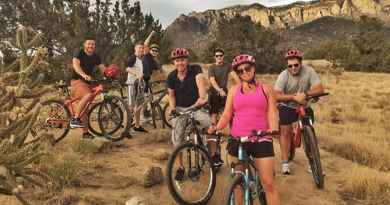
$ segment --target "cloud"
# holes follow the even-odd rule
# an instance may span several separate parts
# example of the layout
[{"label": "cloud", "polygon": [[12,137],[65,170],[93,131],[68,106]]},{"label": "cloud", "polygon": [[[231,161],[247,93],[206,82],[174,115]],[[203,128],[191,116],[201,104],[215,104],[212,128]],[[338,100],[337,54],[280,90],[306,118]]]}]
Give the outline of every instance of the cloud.
[{"label": "cloud", "polygon": [[[141,4],[143,11],[147,13],[151,13],[157,18],[158,18],[163,25],[165,27],[174,21],[175,18],[182,14],[187,14],[193,11],[204,11],[210,9],[219,9],[224,8],[230,6],[241,4],[242,5],[246,5],[254,3],[259,3],[269,7],[274,6],[283,5],[295,2],[295,0],[214,0],[210,1],[200,0],[141,0]],[[309,0],[302,0],[305,1],[311,1]]]}]

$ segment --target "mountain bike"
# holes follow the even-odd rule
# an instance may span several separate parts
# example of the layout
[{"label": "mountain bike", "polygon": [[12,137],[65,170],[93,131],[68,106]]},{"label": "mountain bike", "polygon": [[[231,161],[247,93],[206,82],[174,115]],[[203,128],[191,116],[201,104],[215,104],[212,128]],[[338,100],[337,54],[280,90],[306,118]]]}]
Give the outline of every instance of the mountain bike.
[{"label": "mountain bike", "polygon": [[[154,81],[150,82],[148,87],[145,90],[145,85],[144,81],[140,81],[144,83],[138,83],[136,89],[141,93],[140,91],[146,90],[146,92],[143,92],[144,94],[142,102],[138,107],[140,109],[145,106],[150,108],[152,117],[151,121],[154,128],[158,128],[158,120],[161,120],[161,128],[165,128],[166,124],[163,120],[163,109],[161,104],[163,99],[166,95],[168,90],[164,87],[160,88],[156,91],[153,90],[166,82],[162,80],[160,81]],[[126,101],[128,100],[127,93],[127,89],[128,89],[126,84],[121,84],[121,87],[119,91],[120,92],[120,96]]]},{"label": "mountain bike", "polygon": [[[201,107],[195,107],[183,112],[173,112],[174,118],[183,117],[185,120],[185,131],[184,133],[186,142],[175,149],[169,158],[167,166],[167,175],[169,192],[177,203],[187,205],[202,205],[207,203],[211,198],[214,192],[216,183],[216,174],[215,169],[206,145],[206,135],[198,127],[198,123],[195,118],[195,112],[201,109]],[[181,166],[185,169],[183,179],[175,179],[174,174]]]},{"label": "mountain bike", "polygon": [[[246,136],[234,138],[230,138],[229,140],[236,140],[238,143],[238,162],[232,163],[231,174],[233,179],[229,186],[227,190],[225,199],[224,204],[229,205],[235,205],[237,198],[243,199],[243,203],[238,203],[245,205],[252,205],[255,199],[258,199],[261,205],[266,205],[266,198],[265,194],[260,178],[260,171],[256,168],[254,160],[248,156],[243,144],[257,141],[262,138],[266,136],[274,136],[280,133],[276,132],[256,131],[254,130],[251,136]],[[236,165],[244,168],[243,171],[235,170]],[[236,195],[237,193],[237,189],[241,189],[241,196]]]},{"label": "mountain bike", "polygon": [[[123,124],[124,118],[131,119],[129,111],[120,97],[108,95],[107,91],[103,89],[103,84],[111,81],[107,79],[91,80],[90,83],[94,85],[92,89],[92,97],[88,102],[80,114],[80,119],[88,115],[87,127],[91,133],[99,136],[103,136],[112,141],[119,141],[125,137],[122,135],[118,136],[112,135],[124,126],[126,132],[130,128]],[[55,86],[62,90],[63,94],[67,96],[65,100],[55,99],[50,99],[42,102],[42,107],[37,120],[36,126],[31,131],[32,136],[39,136],[39,132],[51,133],[53,135],[52,144],[55,144],[65,138],[70,130],[70,120],[75,114],[75,102],[81,99],[77,98],[71,98],[67,84],[60,84]],[[101,95],[103,99],[95,104],[94,101],[98,95]]]},{"label": "mountain bike", "polygon": [[[297,111],[298,116],[298,120],[295,127],[293,139],[291,141],[291,145],[289,155],[289,159],[290,161],[294,159],[295,155],[296,148],[300,147],[303,140],[304,150],[306,155],[309,161],[310,166],[315,183],[318,188],[321,189],[324,187],[324,177],[320,157],[318,142],[315,134],[315,130],[313,126],[313,122],[310,116],[307,115],[305,111],[305,106],[301,105],[297,107],[293,107],[287,106]],[[322,94],[308,97],[306,107],[307,107],[314,103],[318,102],[319,98],[330,94],[328,93],[324,93]],[[285,104],[280,106],[286,106]]]}]

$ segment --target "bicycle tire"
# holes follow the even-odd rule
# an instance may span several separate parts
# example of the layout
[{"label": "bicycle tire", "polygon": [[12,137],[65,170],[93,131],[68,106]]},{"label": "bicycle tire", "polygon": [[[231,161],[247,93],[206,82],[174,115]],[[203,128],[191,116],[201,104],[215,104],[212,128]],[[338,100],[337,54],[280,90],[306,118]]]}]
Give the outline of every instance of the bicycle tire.
[{"label": "bicycle tire", "polygon": [[[227,190],[229,190],[225,193],[227,193],[224,199],[224,204],[227,205],[235,205],[235,204],[232,200],[234,200],[234,190],[238,187],[236,186],[241,186],[242,190],[244,190],[243,177],[244,176],[238,175],[234,176],[234,177]],[[249,204],[251,205],[253,204],[253,200],[251,196],[249,198]],[[243,197],[244,199],[244,194]],[[244,204],[246,203],[241,203]],[[232,198],[233,196],[233,199]]]},{"label": "bicycle tire", "polygon": [[[38,133],[33,130],[39,126],[45,126],[46,128],[53,129],[59,129],[64,130],[61,132],[55,131],[56,135],[54,137],[53,135],[52,145],[55,145],[66,137],[70,130],[69,122],[71,117],[71,115],[69,109],[65,106],[63,101],[55,99],[51,99],[45,101],[41,103],[42,105],[41,109],[34,126],[31,130],[30,133],[31,133],[33,137],[37,137]],[[57,112],[51,111],[53,112],[48,113],[49,117],[54,119],[55,120],[62,120],[66,121],[66,125],[60,125],[60,127],[56,128],[50,127],[48,120],[47,122],[48,118],[46,119],[41,118],[45,121],[42,122],[40,119],[44,113],[42,112],[45,112],[45,108],[50,106],[51,105],[55,105],[59,107],[57,108],[62,110],[61,111],[57,110]],[[59,116],[60,114],[64,115],[60,117]],[[60,119],[55,119],[57,118],[62,118]]]},{"label": "bicycle tire", "polygon": [[169,104],[166,104],[163,109],[162,119],[164,123],[167,127],[172,128],[172,126],[171,121],[167,119],[168,115],[167,115]]},{"label": "bicycle tire", "polygon": [[[120,124],[119,122],[115,124],[114,128],[109,130],[104,128],[104,126],[102,123],[104,118],[102,109],[108,105],[111,107],[115,107],[110,110],[117,109],[117,105],[111,103],[106,101],[102,101],[93,105],[90,110],[88,115],[88,125],[89,131],[95,135],[100,136],[110,135],[116,132],[120,127],[123,120],[123,112],[121,111],[115,111],[119,116],[120,120]],[[93,122],[92,122],[94,118],[93,114],[96,114],[96,118],[98,126],[98,129],[93,126]]]},{"label": "bicycle tire", "polygon": [[[194,144],[190,142],[191,143],[186,143],[176,148],[170,156],[168,161],[167,168],[168,189],[171,195],[178,204],[185,205],[202,205],[207,204],[207,203],[211,198],[214,192],[216,183],[216,174],[213,168],[213,164],[210,158],[209,154],[206,149],[201,146],[197,145]],[[202,198],[190,202],[185,200],[180,195],[175,189],[174,185],[173,166],[177,157],[177,156],[182,150],[186,150],[188,149],[195,149],[203,153],[202,156],[206,156],[206,159],[203,158],[209,165],[211,169],[211,183],[207,191]]]},{"label": "bicycle tire", "polygon": [[317,140],[312,127],[308,126],[304,126],[303,130],[303,134],[305,141],[305,152],[309,161],[310,167],[312,171],[313,178],[317,187],[317,188],[322,189],[324,188],[324,178],[320,157],[319,148],[317,142]]}]

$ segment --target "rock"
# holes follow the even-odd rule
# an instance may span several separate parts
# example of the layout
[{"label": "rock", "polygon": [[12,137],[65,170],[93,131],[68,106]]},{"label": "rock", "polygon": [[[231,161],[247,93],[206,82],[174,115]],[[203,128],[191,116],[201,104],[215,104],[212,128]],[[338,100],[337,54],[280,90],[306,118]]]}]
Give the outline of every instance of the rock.
[{"label": "rock", "polygon": [[137,196],[135,197],[133,197],[127,201],[126,201],[125,205],[146,205],[146,201],[142,198]]},{"label": "rock", "polygon": [[164,178],[162,170],[160,167],[156,167],[150,166],[152,167],[147,168],[144,173],[143,176],[142,181],[142,185],[145,187],[149,187],[153,186],[162,182]]},{"label": "rock", "polygon": [[7,168],[3,166],[0,166],[0,177],[3,178],[7,178],[7,177],[9,174],[9,172]]},{"label": "rock", "polygon": [[81,152],[85,152],[100,153],[105,151],[109,149],[113,146],[111,141],[101,137],[96,137],[93,139],[81,139],[78,146],[75,151]]},{"label": "rock", "polygon": [[169,153],[169,152],[163,149],[157,149],[156,151],[155,149],[152,155],[152,158],[158,161],[163,161],[167,160],[170,154]]}]

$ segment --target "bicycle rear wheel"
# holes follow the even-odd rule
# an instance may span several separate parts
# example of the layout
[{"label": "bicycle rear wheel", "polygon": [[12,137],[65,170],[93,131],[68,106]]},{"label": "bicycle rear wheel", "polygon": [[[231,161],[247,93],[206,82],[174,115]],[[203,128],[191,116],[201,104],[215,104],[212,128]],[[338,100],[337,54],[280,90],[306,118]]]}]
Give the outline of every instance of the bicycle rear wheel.
[{"label": "bicycle rear wheel", "polygon": [[[168,188],[171,195],[178,204],[191,205],[201,205],[206,204],[211,198],[214,192],[216,183],[216,175],[208,152],[201,146],[190,143],[185,143],[176,149],[169,158],[167,168]],[[185,171],[182,179],[178,180],[176,173],[180,166],[183,166]],[[182,158],[182,165],[180,165],[180,158]]]},{"label": "bicycle rear wheel", "polygon": [[319,148],[317,142],[317,140],[312,127],[308,126],[304,126],[303,131],[303,135],[305,143],[305,152],[310,164],[310,166],[315,183],[317,187],[317,188],[322,189],[324,188],[324,178],[320,157]]},{"label": "bicycle rear wheel", "polygon": [[63,139],[68,133],[70,129],[69,125],[69,121],[71,117],[70,112],[68,108],[64,106],[63,102],[60,100],[52,99],[43,102],[39,114],[35,123],[31,129],[30,133],[31,133],[33,139],[26,141],[32,141],[40,137],[44,134],[47,134],[52,136],[51,142],[53,145],[57,143]]}]

